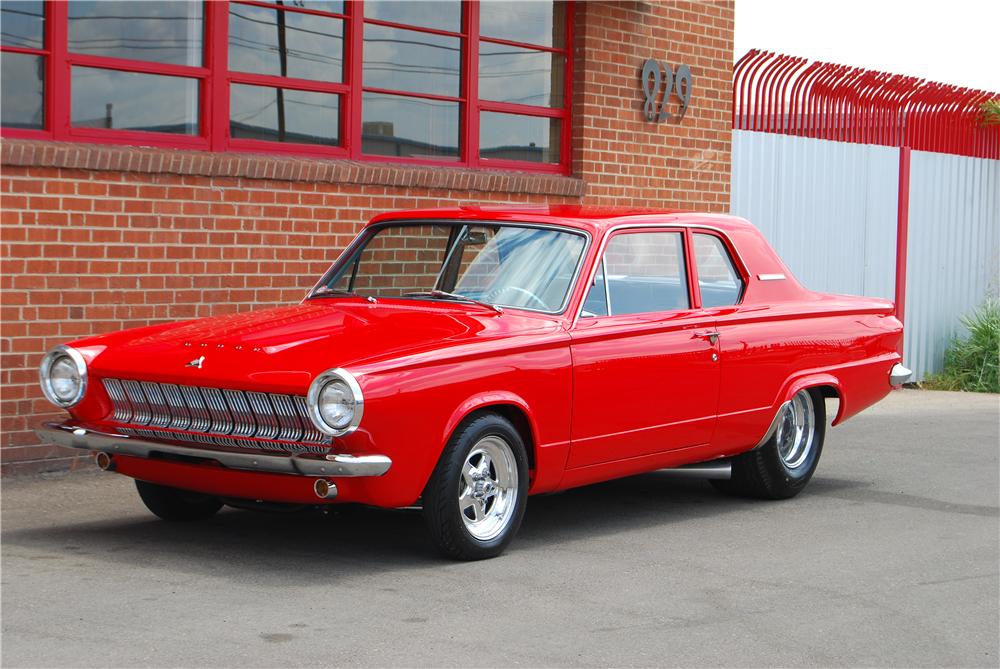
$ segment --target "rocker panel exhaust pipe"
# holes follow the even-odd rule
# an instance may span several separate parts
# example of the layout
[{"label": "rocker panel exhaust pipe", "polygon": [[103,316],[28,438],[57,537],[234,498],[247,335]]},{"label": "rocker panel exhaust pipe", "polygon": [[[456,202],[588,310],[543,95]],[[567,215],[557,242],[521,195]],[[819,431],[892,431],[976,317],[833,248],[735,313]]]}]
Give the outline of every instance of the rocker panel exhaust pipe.
[{"label": "rocker panel exhaust pipe", "polygon": [[115,467],[115,463],[112,457],[108,454],[104,452],[97,452],[94,456],[94,460],[99,469],[103,471],[114,471]]},{"label": "rocker panel exhaust pipe", "polygon": [[658,471],[680,478],[692,478],[726,480],[731,479],[731,462],[728,460],[720,460],[722,461],[697,463],[674,468],[663,469]]}]

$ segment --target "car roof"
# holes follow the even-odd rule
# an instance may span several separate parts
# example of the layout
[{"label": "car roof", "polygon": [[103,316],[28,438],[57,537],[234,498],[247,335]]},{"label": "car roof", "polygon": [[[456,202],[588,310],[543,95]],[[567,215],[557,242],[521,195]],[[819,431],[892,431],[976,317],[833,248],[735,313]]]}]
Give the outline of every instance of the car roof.
[{"label": "car roof", "polygon": [[598,237],[611,228],[627,225],[705,225],[728,233],[752,227],[749,222],[738,217],[720,214],[679,210],[595,207],[575,205],[496,205],[492,206],[466,206],[395,211],[381,214],[372,219],[368,225],[374,225],[388,221],[413,220],[443,220],[522,222],[564,226],[584,230]]}]

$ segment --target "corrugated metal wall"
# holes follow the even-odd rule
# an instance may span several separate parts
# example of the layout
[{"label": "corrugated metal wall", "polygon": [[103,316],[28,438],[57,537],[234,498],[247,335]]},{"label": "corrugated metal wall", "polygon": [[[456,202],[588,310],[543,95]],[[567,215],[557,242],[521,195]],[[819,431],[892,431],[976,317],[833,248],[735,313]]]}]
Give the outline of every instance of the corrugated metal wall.
[{"label": "corrugated metal wall", "polygon": [[911,153],[910,191],[904,351],[906,362],[921,379],[926,373],[940,370],[944,352],[951,337],[960,331],[959,317],[980,304],[987,295],[997,295],[1000,260],[1000,161],[918,151]]},{"label": "corrugated metal wall", "polygon": [[[898,148],[856,144],[749,131],[734,131],[731,212],[755,222],[804,286],[820,291],[894,298],[896,221],[898,190]],[[1000,161],[913,151],[911,155],[911,190],[904,362],[915,371],[915,381],[941,368],[943,352],[958,325],[958,316],[982,301],[989,291],[996,295],[1000,229]]]}]

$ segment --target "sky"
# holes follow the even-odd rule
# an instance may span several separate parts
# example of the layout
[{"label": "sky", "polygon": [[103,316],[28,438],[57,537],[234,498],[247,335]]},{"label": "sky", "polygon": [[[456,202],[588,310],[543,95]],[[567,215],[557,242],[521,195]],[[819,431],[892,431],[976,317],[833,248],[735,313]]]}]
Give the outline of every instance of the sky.
[{"label": "sky", "polygon": [[1000,33],[1000,0],[953,0],[932,3],[925,0],[839,0],[835,2],[812,0],[736,0],[735,41],[734,58],[738,59],[752,48],[895,73],[921,77],[926,79],[1000,93],[1000,53],[996,50]]}]

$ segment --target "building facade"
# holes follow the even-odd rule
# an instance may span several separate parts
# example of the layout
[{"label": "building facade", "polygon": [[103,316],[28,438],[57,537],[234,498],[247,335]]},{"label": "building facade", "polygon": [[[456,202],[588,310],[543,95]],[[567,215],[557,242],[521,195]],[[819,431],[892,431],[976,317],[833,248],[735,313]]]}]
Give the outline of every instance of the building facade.
[{"label": "building facade", "polygon": [[283,2],[4,2],[2,54],[2,334],[2,461],[5,474],[74,467],[74,456],[38,442],[30,428],[54,414],[37,389],[37,366],[45,350],[64,341],[113,330],[297,302],[365,221],[380,211],[470,203],[548,203],[681,208],[725,212],[729,209],[733,0],[686,2],[419,2],[287,0]]}]

